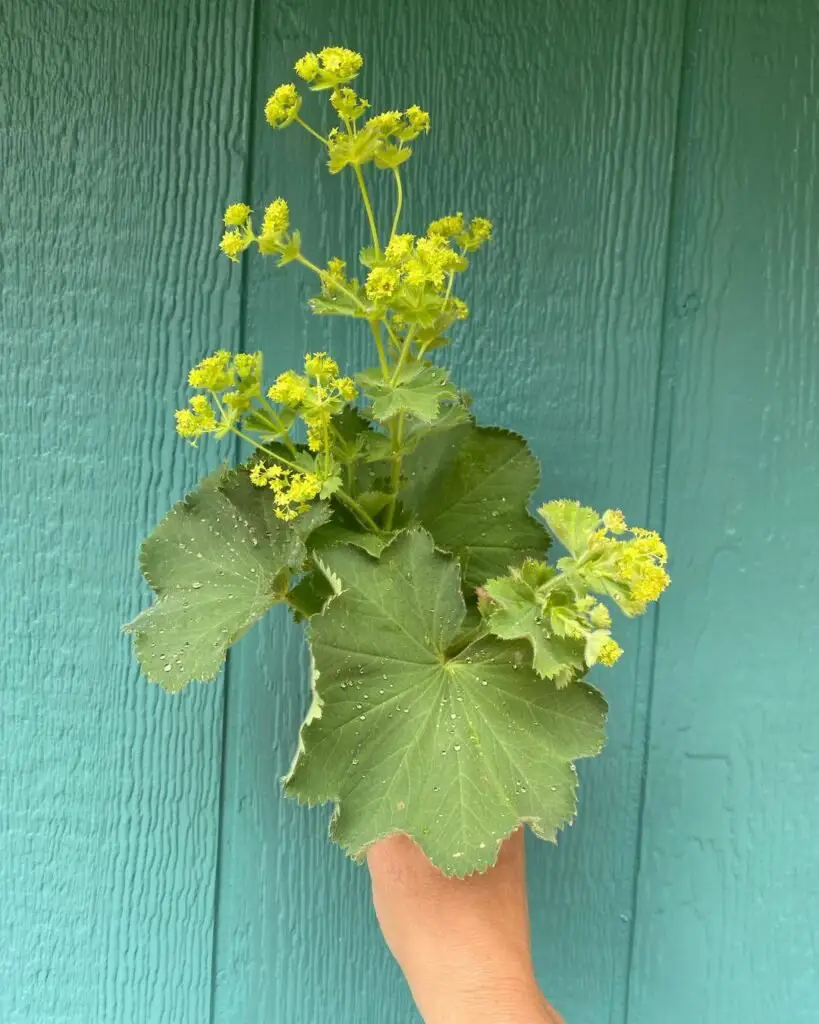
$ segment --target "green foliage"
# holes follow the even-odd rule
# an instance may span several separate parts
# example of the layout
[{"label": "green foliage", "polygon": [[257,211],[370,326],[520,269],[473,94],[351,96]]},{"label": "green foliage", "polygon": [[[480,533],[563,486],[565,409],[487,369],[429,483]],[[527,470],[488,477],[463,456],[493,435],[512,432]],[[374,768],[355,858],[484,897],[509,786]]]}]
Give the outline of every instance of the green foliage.
[{"label": "green foliage", "polygon": [[[229,646],[276,602],[287,602],[297,622],[305,622],[313,659],[313,701],[286,792],[308,803],[334,802],[333,837],[356,858],[377,838],[398,830],[412,835],[444,872],[461,875],[492,864],[502,839],[522,822],[548,840],[575,814],[574,758],[594,755],[602,748],[605,701],[582,680],[593,664],[612,665],[622,653],[612,635],[608,601],[627,615],[641,614],[667,585],[665,546],[653,532],[629,527],[617,510],[602,514],[564,499],[541,506],[541,518],[569,554],[548,563],[549,532],[527,509],[539,481],[539,464],[521,436],[473,421],[468,398],[430,356],[449,345],[470,310],[457,293],[461,277],[492,233],[489,220],[450,212],[415,233],[401,231],[404,191],[402,168],[431,123],[420,107],[371,114],[370,103],[351,87],[364,62],[355,52],[332,46],[298,60],[294,70],[312,91],[327,97],[337,126],[324,136],[302,118],[304,97],[293,82],[278,86],[264,107],[271,128],[308,131],[325,151],[330,172],[354,176],[371,238],[352,267],[341,257],[311,260],[281,196],[268,202],[259,218],[245,201],[228,206],[220,249],[234,263],[254,247],[271,268],[288,267],[313,275],[317,292],[309,302],[313,314],[347,317],[372,337],[373,365],[342,370],[335,358],[320,351],[266,383],[261,353],[215,352],[190,370],[191,398],[176,414],[177,432],[194,445],[205,437],[239,437],[253,448],[245,465],[213,474],[169,513],[143,545],[142,568],[157,597],[129,626],[144,674],[171,691],[217,675]],[[381,179],[395,194],[390,224],[378,225],[370,191]]]},{"label": "green foliage", "polygon": [[306,803],[336,802],[331,835],[354,856],[360,856],[371,842],[395,831],[409,833],[445,873],[462,875],[494,863],[501,840],[525,820],[540,837],[553,840],[558,830],[574,817],[576,780],[571,760],[598,753],[604,741],[605,702],[596,690],[581,684],[561,692],[538,678],[527,666],[521,646],[479,637],[460,650],[452,650],[466,613],[457,561],[435,551],[432,538],[420,528],[401,533],[377,561],[350,547],[339,546],[324,554],[328,569],[342,590],[310,625],[314,661],[314,706],[302,730],[298,755],[285,790]]},{"label": "green foliage", "polygon": [[419,361],[407,364],[396,372],[393,381],[384,381],[380,372],[377,368],[364,371],[357,376],[357,380],[364,394],[372,400],[372,417],[380,422],[388,422],[398,414],[405,413],[424,424],[430,424],[439,419],[443,402],[458,400],[457,388],[449,381],[449,374],[444,370]]},{"label": "green foliage", "polygon": [[545,531],[526,511],[527,503],[538,482],[540,468],[522,437],[499,428],[485,428],[466,423],[449,430],[428,433],[406,460],[406,480],[399,497],[407,510],[430,531],[440,548],[456,553],[462,561],[465,585],[473,591],[491,576],[506,571],[509,566],[529,556],[542,556],[548,548],[549,539]]},{"label": "green foliage", "polygon": [[[221,471],[206,480],[183,501],[173,507],[143,546],[141,560],[142,572],[157,595],[153,605],[138,615],[125,629],[135,635],[135,650],[147,677],[172,692],[182,689],[190,680],[213,680],[221,667],[228,647],[286,593],[290,570],[298,570],[308,554],[302,536],[272,514],[272,501],[263,502],[264,494],[249,484],[247,471]],[[323,510],[318,505],[311,515],[312,523],[322,518]]]}]

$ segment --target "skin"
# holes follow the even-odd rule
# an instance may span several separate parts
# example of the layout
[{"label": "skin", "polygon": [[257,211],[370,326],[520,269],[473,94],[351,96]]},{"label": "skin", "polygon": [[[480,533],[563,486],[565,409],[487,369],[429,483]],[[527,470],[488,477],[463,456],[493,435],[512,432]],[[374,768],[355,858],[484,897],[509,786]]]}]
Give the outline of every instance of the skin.
[{"label": "skin", "polygon": [[497,864],[484,873],[461,879],[444,877],[407,836],[396,835],[373,844],[368,853],[374,905],[382,933],[405,976],[425,1024],[566,1024],[544,998],[535,980],[531,956],[523,833],[520,829],[503,844]]}]

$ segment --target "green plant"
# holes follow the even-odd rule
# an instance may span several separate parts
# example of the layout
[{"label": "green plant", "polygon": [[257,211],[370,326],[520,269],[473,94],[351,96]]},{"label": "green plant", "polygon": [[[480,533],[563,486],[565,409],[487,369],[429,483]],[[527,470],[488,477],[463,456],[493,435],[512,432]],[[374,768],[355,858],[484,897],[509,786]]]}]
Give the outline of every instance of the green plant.
[{"label": "green plant", "polygon": [[[565,499],[544,504],[535,520],[526,509],[540,472],[522,437],[474,422],[465,397],[429,355],[450,342],[449,331],[469,314],[455,284],[492,233],[489,221],[455,214],[435,220],[421,236],[401,232],[402,167],[430,119],[418,106],[364,118],[370,105],[348,86],[363,64],[359,55],[337,47],[298,60],[295,71],[315,90],[326,90],[341,125],[324,137],[301,118],[301,96],[293,84],[279,86],[265,106],[266,118],[275,129],[298,123],[326,148],[332,174],[349,168],[358,184],[372,240],[359,256],[363,281],[338,257],[321,266],[308,259],[281,197],[269,204],[257,229],[247,204],[228,206],[221,249],[234,262],[251,245],[280,265],[298,263],[318,278],[312,313],[353,318],[371,333],[377,363],[350,378],[324,352],[306,356],[303,371],[288,371],[266,388],[260,354],[216,352],[190,371],[189,383],[196,393],[177,415],[177,431],[193,443],[205,434],[239,436],[254,447],[244,465],[219,469],[169,513],[143,545],[142,569],[157,598],[129,626],[144,673],[170,691],[217,675],[229,646],[276,602],[287,602],[297,620],[306,620],[313,665],[312,702],[284,790],[306,804],[335,803],[331,834],[353,857],[390,831],[409,833],[443,871],[461,875],[493,864],[501,840],[522,822],[549,840],[576,813],[574,759],[598,754],[604,742],[605,701],[583,678],[592,664],[612,665],[622,652],[612,636],[608,601],[627,615],[639,615],[667,586],[665,547],[656,532],[629,528],[617,510],[602,514]],[[364,170],[392,176],[397,201],[388,234],[377,225]],[[551,531],[567,552],[554,565],[545,560]]]}]

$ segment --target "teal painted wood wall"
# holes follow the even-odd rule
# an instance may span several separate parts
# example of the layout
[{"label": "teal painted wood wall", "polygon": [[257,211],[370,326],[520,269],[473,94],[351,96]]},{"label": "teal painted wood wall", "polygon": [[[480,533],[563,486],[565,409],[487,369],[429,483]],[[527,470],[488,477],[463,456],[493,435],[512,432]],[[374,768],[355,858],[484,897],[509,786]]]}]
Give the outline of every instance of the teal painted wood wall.
[{"label": "teal painted wood wall", "polygon": [[170,430],[186,367],[213,347],[262,348],[274,372],[321,347],[355,364],[364,349],[345,329],[304,317],[305,281],[252,261],[239,272],[214,255],[225,202],[287,195],[311,249],[334,250],[363,229],[351,192],[326,175],[308,138],[265,128],[262,102],[304,50],[335,41],[367,52],[366,91],[391,105],[417,101],[432,110],[434,130],[412,172],[408,224],[460,207],[495,218],[498,238],[471,276],[474,321],[452,358],[482,417],[527,434],[544,464],[543,493],[617,506],[667,533],[675,582],[658,615],[629,629],[628,656],[604,681],[612,712],[605,755],[582,767],[581,816],[556,849],[531,844],[530,881],[537,966],[546,989],[571,1024],[807,1024],[819,1020],[819,740],[819,559],[814,525],[819,496],[819,11],[814,0],[434,0],[401,4],[372,0],[174,0],[6,0],[0,7],[0,195],[0,328],[5,356],[0,411],[0,629],[0,1020],[5,1024],[403,1024],[418,1020],[374,925],[365,875],[325,841],[326,815],[290,806],[277,791],[307,699],[301,639],[275,614],[238,646],[223,680],[171,700],[141,680],[119,627],[147,598],[135,568],[138,540],[222,453],[185,447]]}]

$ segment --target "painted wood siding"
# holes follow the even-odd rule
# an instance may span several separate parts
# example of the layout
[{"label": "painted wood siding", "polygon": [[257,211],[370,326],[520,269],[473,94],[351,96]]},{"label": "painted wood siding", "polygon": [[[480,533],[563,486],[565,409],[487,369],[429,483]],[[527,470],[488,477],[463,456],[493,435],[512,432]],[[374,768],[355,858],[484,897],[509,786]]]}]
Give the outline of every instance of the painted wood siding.
[{"label": "painted wood siding", "polygon": [[523,431],[544,463],[541,494],[617,506],[668,534],[674,583],[659,614],[626,629],[627,658],[601,679],[611,703],[610,743],[602,758],[581,766],[581,817],[556,848],[530,843],[530,882],[537,970],[569,1024],[805,1024],[819,1020],[819,880],[817,548],[813,521],[819,501],[819,79],[819,11],[814,0],[515,0],[417,0],[404,4],[318,0],[51,0],[14,4],[0,4],[0,182],[5,203],[0,246],[0,335],[7,355],[0,420],[0,629],[0,1020],[5,1024],[407,1024],[417,1020],[400,976],[382,945],[368,901],[366,875],[326,842],[327,814],[285,803],[278,789],[308,697],[301,637],[275,612],[232,653],[224,680],[171,699],[142,681],[118,627],[147,600],[135,563],[139,539],[206,468],[230,452],[208,444],[194,452],[171,433],[187,366],[215,347],[262,349],[273,373],[320,347],[357,366],[366,343],[346,326],[306,318],[307,280],[253,259],[237,270],[215,255],[224,204],[244,198],[257,207],[283,193],[311,252],[352,255],[365,230],[350,184],[329,176],[307,135],[269,131],[262,103],[302,52],[334,41],[364,50],[368,61],[364,91],[385,106],[418,102],[432,111],[433,131],[409,170],[408,227],[456,208],[494,218],[498,236],[469,276],[474,316],[450,358],[458,378],[474,395],[478,417]]}]

